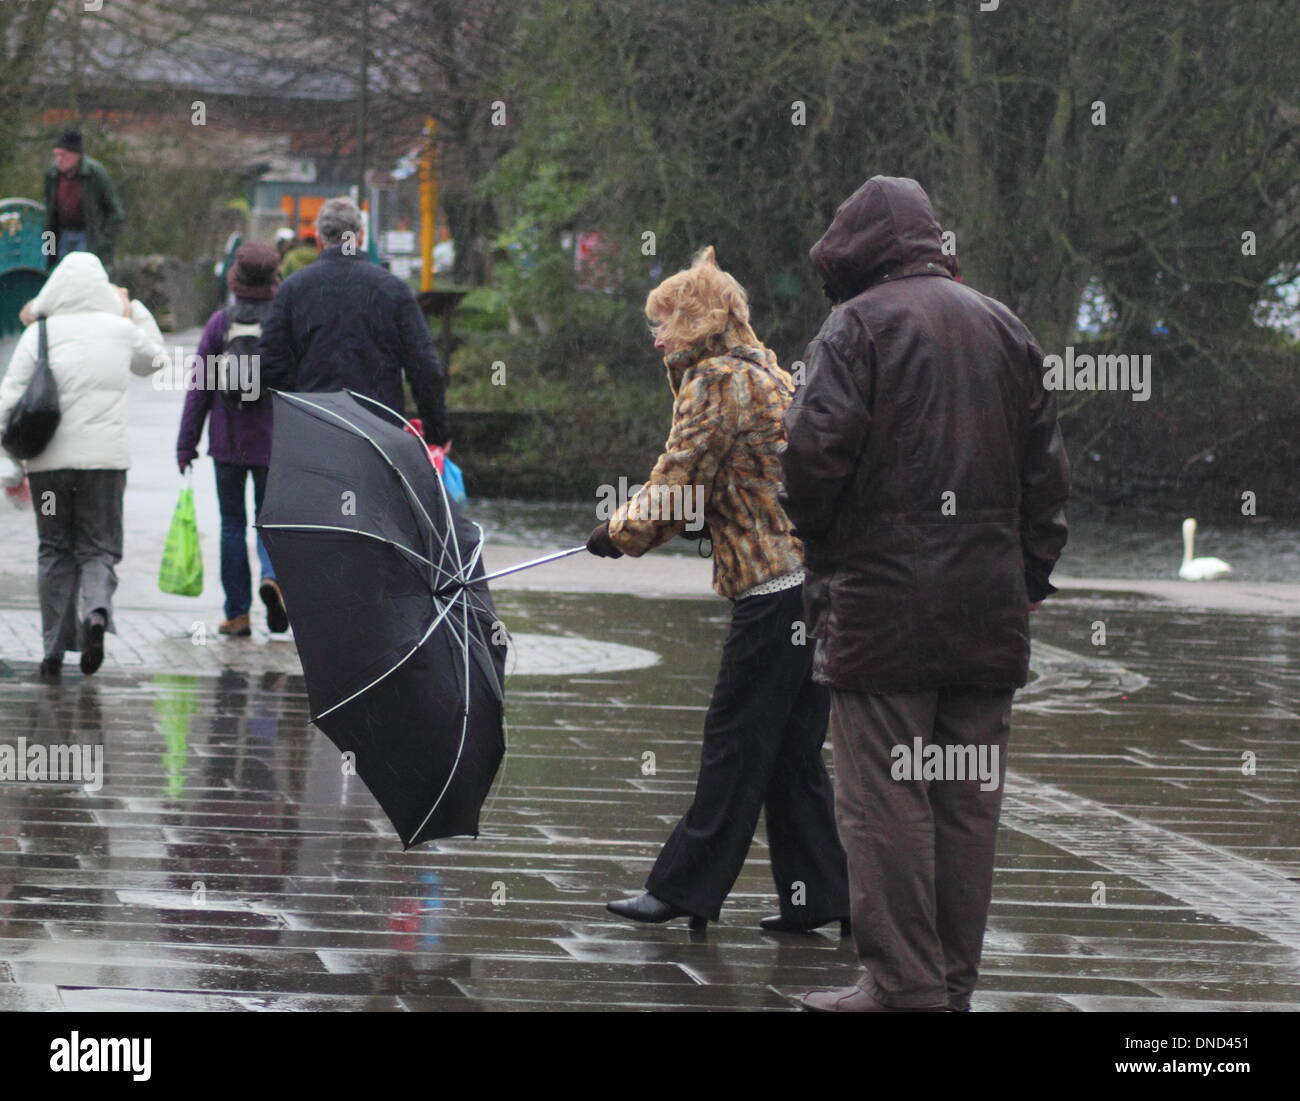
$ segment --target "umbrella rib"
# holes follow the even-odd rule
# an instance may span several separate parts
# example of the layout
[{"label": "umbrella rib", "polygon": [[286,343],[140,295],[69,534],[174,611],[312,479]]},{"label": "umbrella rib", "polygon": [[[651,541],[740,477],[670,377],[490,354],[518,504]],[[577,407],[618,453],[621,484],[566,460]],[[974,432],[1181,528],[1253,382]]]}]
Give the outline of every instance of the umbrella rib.
[{"label": "umbrella rib", "polygon": [[401,420],[407,429],[419,440],[423,441],[423,437],[415,429],[413,424],[401,413],[382,402],[366,394],[348,389],[346,391],[349,395],[377,406]]},{"label": "umbrella rib", "polygon": [[[454,575],[457,580],[466,581],[467,571],[472,570],[482,548],[483,536],[481,527],[475,522],[480,537],[474,558],[467,567],[462,563],[458,539],[455,532],[454,525],[449,523],[448,528],[454,551],[453,559],[458,572]],[[376,406],[398,418],[417,439],[422,441],[423,437],[415,431],[414,426],[399,412],[370,396],[356,391],[345,390],[352,397]],[[441,543],[442,555],[436,569],[449,576],[454,576],[443,566],[448,548],[448,540],[440,534],[425,511],[425,516],[429,521],[430,527]],[[435,472],[445,508],[449,517],[452,515],[450,502],[442,475],[434,465]],[[405,483],[405,478],[375,441],[371,441],[402,478]],[[345,421],[358,431],[362,430]]]},{"label": "umbrella rib", "polygon": [[255,526],[261,529],[306,530],[326,530],[342,532],[362,536],[386,543],[393,546],[424,563],[437,568],[429,558],[416,552],[396,541],[368,531],[336,525],[312,524],[285,524],[259,524]]},{"label": "umbrella rib", "polygon": [[457,597],[464,596],[472,601],[476,611],[482,612],[486,615],[492,615],[492,624],[498,622],[493,609],[491,609],[479,599],[466,587],[459,590],[456,594]]},{"label": "umbrella rib", "polygon": [[[437,480],[448,519],[447,532],[453,547],[453,561],[458,569],[457,579],[464,582],[466,569],[463,563],[457,534],[455,528],[455,524],[451,521],[454,515],[449,497],[441,475],[438,475]],[[481,550],[482,542],[482,532],[479,528],[480,540],[477,550]],[[447,544],[444,540],[444,551]]]},{"label": "umbrella rib", "polygon": [[478,563],[481,557],[484,543],[482,528],[476,522],[470,521],[479,533],[479,539],[472,552],[468,563],[464,564],[457,579],[465,585],[469,584],[468,577]]},{"label": "umbrella rib", "polygon": [[[473,551],[469,564],[465,567],[461,578],[462,586],[455,596],[472,603],[476,610],[492,617],[493,626],[500,622],[496,615],[495,610],[491,609],[472,592],[468,576],[480,559],[485,541],[481,525],[471,520],[479,536],[479,540]],[[480,639],[479,643],[483,647],[487,661],[487,666],[492,673],[492,683],[497,693],[503,692],[503,686],[492,663],[492,657],[490,647]],[[473,633],[469,631],[467,622],[465,643],[468,650],[468,642],[475,640]]]},{"label": "umbrella rib", "polygon": [[[412,501],[416,504],[427,523],[429,528],[440,540],[445,548],[446,540],[441,535],[405,475],[379,443],[363,429],[329,408],[304,398],[300,395],[280,391],[281,396],[315,408],[338,420],[357,433],[375,448],[398,476]],[[404,421],[406,420],[382,403],[367,399],[391,412]],[[345,392],[353,396],[363,396],[349,390]],[[435,567],[445,573],[450,573],[439,565]],[[459,549],[457,545],[455,557],[459,558]],[[443,494],[445,499],[446,495],[444,487]],[[442,483],[438,477],[440,488]]]},{"label": "umbrella rib", "polygon": [[399,668],[415,654],[449,612],[454,604],[449,602],[447,606],[441,610],[419,640],[415,644],[395,665],[368,684],[314,717],[310,720],[314,723],[350,702],[389,676]]},{"label": "umbrella rib", "polygon": [[[352,390],[345,390],[348,394],[357,399],[367,402],[384,410],[399,419],[417,440],[423,441],[422,435],[416,431],[411,422],[401,413],[382,402],[368,395]],[[442,549],[446,551],[447,541],[430,522],[430,526],[442,544]],[[440,487],[442,486],[442,475],[437,469],[436,465],[431,463],[434,467]],[[445,489],[443,489],[444,505],[447,505]]]},{"label": "umbrella rib", "polygon": [[[499,694],[503,692],[503,685],[492,663],[492,652],[490,644],[486,642],[467,626],[464,640],[453,622],[449,620],[449,626],[457,641],[464,643],[467,638],[471,649],[475,643],[482,648],[493,688]],[[476,610],[489,613],[490,609],[475,598],[471,590],[465,588],[458,591],[453,599],[466,599],[475,605]],[[493,625],[500,623],[494,616],[492,620]]]},{"label": "umbrella rib", "polygon": [[[470,657],[469,650],[468,601],[462,603],[464,635],[459,637],[463,648],[463,661],[465,672],[465,702],[462,714],[462,729],[456,757],[442,790],[423,820],[412,835],[412,841],[416,838],[438,808],[449,788],[461,761],[467,734],[470,692]],[[448,610],[453,605],[449,603]]]},{"label": "umbrella rib", "polygon": [[[476,522],[470,521],[479,533],[479,541],[472,554],[470,562],[457,580],[461,581],[463,586],[459,591],[473,602],[477,610],[491,616],[494,624],[499,622],[494,609],[491,609],[485,604],[470,590],[470,586],[478,582],[468,578],[468,575],[479,561],[481,557],[485,539],[481,526]],[[478,579],[484,581],[487,579]]]},{"label": "umbrella rib", "polygon": [[504,686],[496,671],[491,650],[487,644],[471,635],[470,642],[477,642],[484,652],[484,659],[487,669],[491,675],[491,683],[495,693],[504,696]]}]

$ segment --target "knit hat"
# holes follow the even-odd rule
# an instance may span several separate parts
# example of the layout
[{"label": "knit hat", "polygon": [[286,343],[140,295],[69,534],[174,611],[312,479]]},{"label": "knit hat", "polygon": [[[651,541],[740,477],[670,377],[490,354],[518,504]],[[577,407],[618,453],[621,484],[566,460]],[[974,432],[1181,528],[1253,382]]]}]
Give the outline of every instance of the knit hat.
[{"label": "knit hat", "polygon": [[227,281],[231,291],[238,297],[266,300],[273,299],[280,282],[279,271],[280,255],[274,247],[260,242],[250,242],[241,245],[236,252],[235,261],[227,273]]},{"label": "knit hat", "polygon": [[55,143],[54,148],[78,154],[83,153],[83,141],[81,131],[74,129],[70,129],[65,131]]}]

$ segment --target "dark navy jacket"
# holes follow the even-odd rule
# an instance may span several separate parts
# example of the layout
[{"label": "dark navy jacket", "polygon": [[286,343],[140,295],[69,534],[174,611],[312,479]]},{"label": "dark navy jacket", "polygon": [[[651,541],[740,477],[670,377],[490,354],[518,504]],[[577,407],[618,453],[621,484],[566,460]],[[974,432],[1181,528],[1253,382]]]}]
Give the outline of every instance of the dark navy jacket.
[{"label": "dark navy jacket", "polygon": [[403,375],[409,383],[422,421],[426,442],[444,445],[451,436],[445,402],[446,379],[426,322],[410,289],[397,277],[369,261],[363,254],[345,255],[340,245],[325,249],[313,263],[290,276],[279,289],[259,345],[263,388],[305,392],[358,391],[402,413],[404,405]]}]

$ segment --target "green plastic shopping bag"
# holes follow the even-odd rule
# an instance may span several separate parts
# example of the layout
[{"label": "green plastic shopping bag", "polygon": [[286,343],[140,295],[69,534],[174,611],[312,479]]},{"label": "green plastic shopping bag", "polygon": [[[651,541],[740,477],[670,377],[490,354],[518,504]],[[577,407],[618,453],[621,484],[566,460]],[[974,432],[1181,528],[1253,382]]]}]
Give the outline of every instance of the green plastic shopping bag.
[{"label": "green plastic shopping bag", "polygon": [[191,484],[189,480],[182,490],[173,515],[164,550],[159,577],[159,587],[163,592],[188,596],[200,596],[203,588],[203,564]]}]

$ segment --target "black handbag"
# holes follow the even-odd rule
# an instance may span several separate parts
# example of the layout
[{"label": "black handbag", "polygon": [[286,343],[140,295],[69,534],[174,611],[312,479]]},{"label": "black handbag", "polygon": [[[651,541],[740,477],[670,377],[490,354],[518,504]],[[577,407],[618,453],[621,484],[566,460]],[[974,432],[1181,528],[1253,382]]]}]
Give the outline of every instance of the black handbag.
[{"label": "black handbag", "polygon": [[42,317],[38,322],[39,330],[38,361],[23,395],[12,409],[0,440],[0,446],[17,460],[28,460],[35,458],[47,447],[59,426],[61,416],[57,385],[49,363],[47,321]]}]

